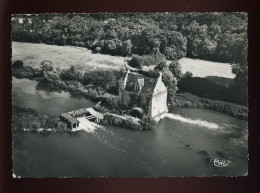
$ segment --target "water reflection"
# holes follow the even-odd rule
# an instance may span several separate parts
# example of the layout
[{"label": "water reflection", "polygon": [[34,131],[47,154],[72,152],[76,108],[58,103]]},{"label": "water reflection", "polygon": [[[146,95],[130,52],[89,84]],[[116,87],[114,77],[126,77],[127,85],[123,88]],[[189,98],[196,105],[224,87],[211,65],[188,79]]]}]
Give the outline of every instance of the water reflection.
[{"label": "water reflection", "polygon": [[78,99],[73,97],[67,92],[62,91],[54,89],[43,83],[38,84],[38,82],[36,81],[25,79],[18,79],[14,77],[12,82],[13,88],[12,95],[13,97],[12,102],[14,105],[18,105],[23,107],[30,108],[34,109],[42,113],[52,116],[59,116],[59,114],[73,110],[88,107],[95,105],[91,101],[84,99]]}]

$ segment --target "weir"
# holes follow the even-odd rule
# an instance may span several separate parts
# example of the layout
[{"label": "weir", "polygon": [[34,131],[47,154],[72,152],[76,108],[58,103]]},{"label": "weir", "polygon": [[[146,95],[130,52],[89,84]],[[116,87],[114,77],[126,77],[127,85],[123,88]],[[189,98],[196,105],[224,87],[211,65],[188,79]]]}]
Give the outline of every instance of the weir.
[{"label": "weir", "polygon": [[192,119],[184,117],[178,114],[167,113],[166,112],[165,117],[175,120],[176,120],[187,123],[200,126],[201,127],[206,127],[206,128],[215,130],[219,128],[219,126],[215,123],[210,122],[198,119]]}]

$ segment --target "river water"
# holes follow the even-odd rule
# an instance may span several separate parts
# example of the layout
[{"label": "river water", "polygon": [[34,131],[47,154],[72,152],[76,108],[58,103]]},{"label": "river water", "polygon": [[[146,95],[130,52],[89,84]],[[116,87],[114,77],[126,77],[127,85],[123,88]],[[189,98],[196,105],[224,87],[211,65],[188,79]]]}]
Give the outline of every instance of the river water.
[{"label": "river water", "polygon": [[[139,131],[116,127],[109,126],[103,127],[92,125],[92,129],[84,130],[71,133],[52,133],[48,136],[44,136],[40,134],[26,133],[13,133],[13,168],[15,176],[28,177],[133,177],[137,176],[141,177],[178,176],[231,176],[246,175],[248,166],[247,135],[247,122],[237,119],[225,114],[209,110],[199,109],[174,108],[168,113],[166,118],[159,122],[153,130]],[[17,79],[13,77],[13,104],[21,106],[35,109],[40,112],[53,116],[57,116],[61,113],[80,108],[93,106],[93,103],[84,99],[76,99],[71,97],[70,93],[36,89],[38,82],[25,79]],[[217,167],[212,160],[217,158],[220,160],[228,160],[232,162],[226,167]]]}]

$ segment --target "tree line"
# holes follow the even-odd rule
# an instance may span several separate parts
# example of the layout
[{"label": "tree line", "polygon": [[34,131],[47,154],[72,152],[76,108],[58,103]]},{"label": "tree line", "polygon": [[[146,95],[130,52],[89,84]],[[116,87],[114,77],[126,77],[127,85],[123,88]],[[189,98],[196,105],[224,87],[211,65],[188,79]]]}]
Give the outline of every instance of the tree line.
[{"label": "tree line", "polygon": [[247,18],[246,14],[240,13],[157,13],[150,14],[133,13],[126,14],[51,14],[29,15],[14,15],[12,19],[12,37],[13,41],[41,42],[58,45],[72,45],[86,47],[98,52],[124,56],[133,54],[142,55],[147,55],[159,53],[163,54],[168,60],[176,60],[185,56],[192,57],[196,57],[228,62],[240,63],[246,58],[247,40]]}]

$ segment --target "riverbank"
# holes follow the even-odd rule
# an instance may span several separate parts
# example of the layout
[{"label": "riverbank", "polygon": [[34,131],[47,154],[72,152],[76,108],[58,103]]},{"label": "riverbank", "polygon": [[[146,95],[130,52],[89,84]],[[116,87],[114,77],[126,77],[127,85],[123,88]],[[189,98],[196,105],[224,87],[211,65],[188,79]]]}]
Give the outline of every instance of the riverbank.
[{"label": "riverbank", "polygon": [[[121,114],[121,109],[126,108],[120,104],[119,99],[117,95],[110,94],[103,90],[99,90],[95,87],[84,87],[80,82],[66,81],[61,80],[57,79],[50,79],[46,80],[37,69],[34,69],[30,67],[21,67],[23,68],[13,69],[13,76],[20,78],[26,78],[39,81],[38,88],[39,89],[45,85],[47,85],[48,89],[56,89],[66,91],[70,93],[74,97],[80,98],[81,97],[88,99],[94,102],[104,101],[102,106],[98,108],[99,111],[108,112],[117,114]],[[236,118],[244,120],[248,120],[248,107],[240,105],[216,100],[213,100],[196,96],[189,93],[177,93],[174,98],[171,99],[169,103],[170,107],[198,108],[204,108],[218,111],[232,116]]]},{"label": "riverbank", "polygon": [[194,108],[204,108],[217,111],[223,113],[227,114],[239,119],[244,120],[248,120],[248,108],[245,106],[240,105],[221,101],[213,100],[196,96],[189,93],[177,93],[175,97],[171,99],[170,103],[171,107],[175,107]]},{"label": "riverbank", "polygon": [[[93,107],[96,111],[100,112],[105,115],[104,121],[102,121],[102,125],[110,125],[132,129],[136,130],[151,129],[151,125],[149,120],[137,120],[137,119],[127,115],[121,115],[121,109],[118,105],[118,97],[107,93],[99,93],[94,89],[90,88],[85,90],[81,84],[76,87],[72,85],[66,84],[68,82],[56,81],[47,81],[42,78],[38,78],[37,81],[29,80],[27,81],[33,81],[34,86],[37,92],[66,92],[78,100],[83,100],[88,99],[99,103],[93,104],[89,107]],[[66,132],[70,131],[65,123],[63,126],[59,123],[58,114],[53,117],[49,117],[45,114],[40,113],[28,108],[24,108],[14,105],[13,115],[15,123],[13,126],[13,131],[41,133],[46,134],[50,132]],[[73,108],[71,112],[76,112],[77,110]],[[62,111],[59,113],[63,113],[67,111]],[[30,91],[31,94],[34,91]]]},{"label": "riverbank", "polygon": [[[196,96],[189,93],[177,93],[173,99],[171,99],[170,103],[170,107],[174,107],[195,108],[204,108],[217,111],[223,113],[227,114],[239,119],[244,120],[248,120],[248,108],[245,106],[226,102],[217,100],[213,100]],[[115,104],[119,104],[119,100],[117,96],[108,94],[108,93],[101,95],[96,95],[97,92],[93,91],[94,92],[87,92],[81,89],[77,89],[74,87],[69,86],[65,86],[62,82],[53,82],[54,86],[56,85],[59,89],[62,89],[71,93],[73,97],[74,96],[77,96],[84,97],[91,100],[95,102],[97,102],[102,99],[106,99],[105,106],[106,110],[104,111],[109,111],[115,113],[121,113],[121,107]],[[101,108],[98,109],[102,109],[102,106]]]},{"label": "riverbank", "polygon": [[141,124],[141,120],[140,119],[129,116],[118,115],[118,114],[107,113],[104,115],[104,119],[101,122],[101,124],[105,125],[109,125],[114,126],[128,128],[126,129],[142,130]]},{"label": "riverbank", "polygon": [[13,104],[12,128],[13,132],[28,132],[41,134],[46,135],[50,134],[52,132],[58,133],[69,132],[73,132],[81,130],[84,130],[88,132],[93,132],[97,128],[107,125],[119,127],[123,127],[128,129],[137,130],[151,129],[151,125],[149,125],[143,120],[126,115],[121,115],[110,113],[105,113],[103,117],[100,121],[100,124],[97,124],[88,120],[84,117],[76,118],[80,121],[78,129],[72,129],[67,128],[67,125],[58,118],[52,118],[47,115],[39,113],[35,110],[28,108],[24,108]]},{"label": "riverbank", "polygon": [[67,130],[67,125],[59,120],[58,118],[52,118],[45,114],[42,114],[33,109],[28,108],[24,108],[16,105],[13,105],[12,114],[12,130],[15,132],[30,132],[35,133],[48,134],[52,132],[66,132],[70,130],[68,128]]}]

